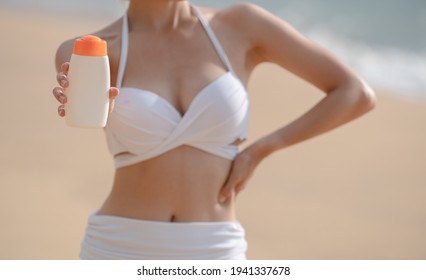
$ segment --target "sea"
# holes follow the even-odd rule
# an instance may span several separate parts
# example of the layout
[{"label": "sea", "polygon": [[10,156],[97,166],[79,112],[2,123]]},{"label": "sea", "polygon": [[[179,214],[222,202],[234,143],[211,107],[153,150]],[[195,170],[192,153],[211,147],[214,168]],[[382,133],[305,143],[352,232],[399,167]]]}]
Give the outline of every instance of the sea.
[{"label": "sea", "polygon": [[[349,65],[367,81],[375,87],[387,90],[403,98],[426,100],[426,0],[273,0],[252,0],[247,2],[253,3],[262,7],[287,21],[306,36],[328,49]],[[125,9],[125,1],[118,0],[0,0],[0,8],[28,10],[54,13],[58,15],[82,17],[101,17],[107,19],[114,19],[121,15]],[[243,2],[235,0],[191,0],[192,3],[203,6],[224,7]]]}]

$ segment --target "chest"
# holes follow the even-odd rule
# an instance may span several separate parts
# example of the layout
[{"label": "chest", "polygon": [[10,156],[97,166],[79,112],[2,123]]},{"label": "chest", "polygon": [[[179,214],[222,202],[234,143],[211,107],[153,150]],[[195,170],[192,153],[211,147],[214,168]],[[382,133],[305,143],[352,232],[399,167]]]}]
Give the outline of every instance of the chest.
[{"label": "chest", "polygon": [[[128,51],[126,63],[121,63],[124,68],[124,74],[121,86],[141,89],[155,93],[172,105],[182,114],[187,111],[192,101],[200,91],[229,70],[220,57],[211,40],[201,26],[194,25],[193,28],[185,31],[162,35],[139,32],[130,32],[128,38]],[[245,77],[244,67],[245,55],[244,48],[237,38],[232,39],[228,32],[219,32],[218,38],[231,64],[237,73]],[[121,41],[112,46],[111,66],[113,81],[116,76],[120,63]]]}]

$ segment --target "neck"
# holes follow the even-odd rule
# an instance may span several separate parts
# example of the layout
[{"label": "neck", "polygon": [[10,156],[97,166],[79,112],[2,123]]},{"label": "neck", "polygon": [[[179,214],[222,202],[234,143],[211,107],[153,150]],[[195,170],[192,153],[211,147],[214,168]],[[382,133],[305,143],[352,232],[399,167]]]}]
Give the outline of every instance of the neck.
[{"label": "neck", "polygon": [[134,30],[141,29],[146,29],[154,31],[163,31],[176,29],[180,24],[191,18],[191,10],[189,2],[184,0],[131,0],[129,6],[128,13],[130,28]]}]

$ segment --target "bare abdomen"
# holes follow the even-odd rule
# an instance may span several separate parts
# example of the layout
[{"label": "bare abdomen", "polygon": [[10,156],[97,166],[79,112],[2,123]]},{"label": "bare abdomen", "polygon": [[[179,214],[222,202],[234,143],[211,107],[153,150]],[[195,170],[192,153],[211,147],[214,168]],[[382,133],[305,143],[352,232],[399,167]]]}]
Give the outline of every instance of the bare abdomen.
[{"label": "bare abdomen", "polygon": [[147,220],[184,222],[195,221],[226,221],[235,219],[233,199],[223,204],[218,203],[219,192],[226,180],[231,167],[232,161],[216,156],[188,146],[181,146],[160,156],[137,164],[117,169],[112,191],[104,204],[97,214],[120,216]]}]

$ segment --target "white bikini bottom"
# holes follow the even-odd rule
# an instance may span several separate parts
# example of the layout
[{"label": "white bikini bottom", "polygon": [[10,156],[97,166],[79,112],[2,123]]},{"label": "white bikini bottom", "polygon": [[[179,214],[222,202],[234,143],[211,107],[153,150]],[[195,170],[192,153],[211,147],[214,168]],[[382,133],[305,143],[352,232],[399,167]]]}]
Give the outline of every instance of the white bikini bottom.
[{"label": "white bikini bottom", "polygon": [[228,221],[224,222],[167,222],[149,221],[123,217],[92,214],[89,218],[85,236],[81,246],[80,259],[113,259],[126,260],[130,259],[145,260],[158,260],[163,259],[174,260],[178,259],[185,260],[199,259],[203,260],[234,259],[246,259],[247,244],[243,227],[237,222]]}]

